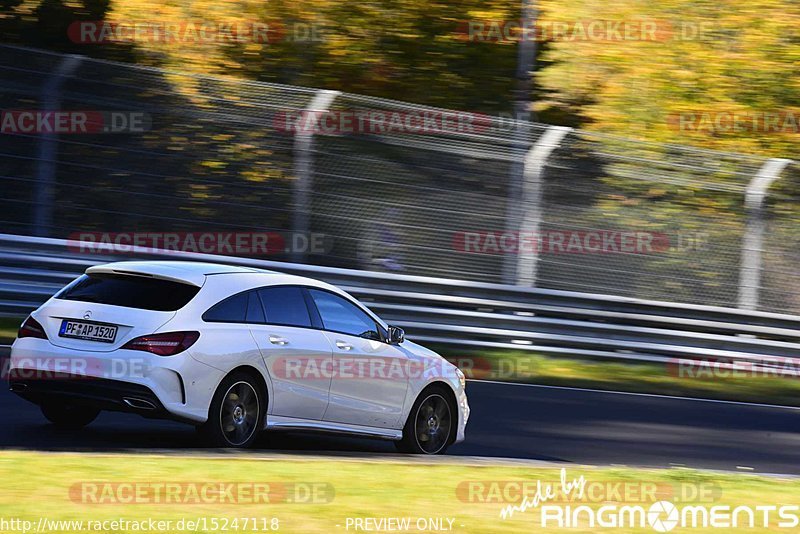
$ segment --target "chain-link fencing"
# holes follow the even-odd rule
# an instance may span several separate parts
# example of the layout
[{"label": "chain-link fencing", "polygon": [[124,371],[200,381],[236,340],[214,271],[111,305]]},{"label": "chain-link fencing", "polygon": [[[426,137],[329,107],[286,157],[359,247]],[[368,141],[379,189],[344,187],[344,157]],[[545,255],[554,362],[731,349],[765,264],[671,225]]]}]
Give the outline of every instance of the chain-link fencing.
[{"label": "chain-link fencing", "polygon": [[[189,74],[11,47],[0,47],[0,108],[3,114],[0,136],[0,180],[5,208],[0,220],[3,232],[69,238],[89,233],[94,239],[128,243],[132,234],[174,235],[179,247],[203,233],[232,233],[233,248],[206,251],[234,255],[255,253],[236,249],[236,235],[258,232],[280,235],[282,246],[259,252],[273,259],[333,266],[512,284],[650,299],[800,313],[800,270],[797,263],[799,166],[790,162],[772,167],[766,158],[649,143],[462,111],[444,110],[350,94]],[[746,200],[758,175],[772,183],[761,209]],[[53,117],[55,110],[69,113],[59,126]]]}]

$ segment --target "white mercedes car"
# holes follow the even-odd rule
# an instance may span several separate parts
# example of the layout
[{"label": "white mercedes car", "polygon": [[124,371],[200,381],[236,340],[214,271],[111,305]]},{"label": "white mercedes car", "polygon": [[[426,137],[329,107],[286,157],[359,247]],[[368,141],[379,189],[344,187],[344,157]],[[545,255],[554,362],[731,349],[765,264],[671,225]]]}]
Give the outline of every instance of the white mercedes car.
[{"label": "white mercedes car", "polygon": [[404,338],[403,330],[386,324],[343,290],[317,280],[253,268],[178,261],[132,261],[93,266],[36,310],[22,324],[10,357],[9,386],[14,393],[40,406],[45,417],[55,425],[77,428],[90,424],[102,410],[133,412],[149,417],[169,418],[195,424],[214,446],[251,447],[261,429],[284,429],[334,432],[394,440],[401,451],[423,454],[443,454],[449,445],[463,440],[469,413],[463,373],[439,355]]}]

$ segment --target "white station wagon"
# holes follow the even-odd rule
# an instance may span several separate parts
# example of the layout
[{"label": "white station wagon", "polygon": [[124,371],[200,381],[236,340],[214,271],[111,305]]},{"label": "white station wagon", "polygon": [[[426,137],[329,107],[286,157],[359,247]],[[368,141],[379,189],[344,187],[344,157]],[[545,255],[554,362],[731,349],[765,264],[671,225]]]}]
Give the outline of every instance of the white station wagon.
[{"label": "white station wagon", "polygon": [[91,423],[102,410],[133,412],[149,417],[177,419],[198,426],[214,446],[251,447],[261,429],[285,429],[335,432],[393,440],[401,451],[424,454],[442,454],[449,445],[463,440],[469,413],[463,373],[436,353],[408,340],[401,329],[386,324],[347,293],[331,285],[312,279],[246,267],[178,261],[141,261],[92,266],[26,318],[12,347],[9,377],[11,391],[40,406],[45,418],[59,426],[79,428]]}]

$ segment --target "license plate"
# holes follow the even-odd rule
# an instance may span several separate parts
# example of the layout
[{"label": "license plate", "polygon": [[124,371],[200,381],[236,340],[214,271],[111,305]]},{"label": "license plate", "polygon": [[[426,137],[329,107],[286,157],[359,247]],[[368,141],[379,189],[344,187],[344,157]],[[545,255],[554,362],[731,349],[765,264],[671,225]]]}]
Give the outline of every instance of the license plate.
[{"label": "license plate", "polygon": [[79,321],[63,320],[59,332],[60,337],[70,338],[109,343],[113,343],[116,337],[117,331],[117,326],[113,326]]}]

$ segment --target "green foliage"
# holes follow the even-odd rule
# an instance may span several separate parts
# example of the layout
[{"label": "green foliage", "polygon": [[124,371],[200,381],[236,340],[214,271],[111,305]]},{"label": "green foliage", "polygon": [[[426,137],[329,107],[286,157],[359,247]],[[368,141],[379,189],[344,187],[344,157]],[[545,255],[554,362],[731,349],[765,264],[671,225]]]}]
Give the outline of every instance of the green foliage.
[{"label": "green foliage", "polygon": [[[521,11],[518,1],[496,0],[349,2],[326,0],[254,0],[216,1],[3,0],[0,21],[4,41],[198,72],[341,90],[446,107],[494,112],[511,110],[517,47],[514,40],[476,41],[465,38],[462,30],[466,21],[518,21]],[[754,0],[744,5],[733,1],[671,0],[643,3],[638,0],[540,0],[539,24],[546,28],[557,22],[588,24],[593,21],[656,24],[654,37],[627,39],[558,38],[547,32],[540,44],[534,94],[541,121],[584,125],[592,130],[656,141],[675,142],[723,150],[791,156],[796,133],[729,132],[680,130],[674,122],[677,114],[691,112],[799,112],[800,80],[794,75],[800,56],[800,5],[793,0]],[[170,43],[140,41],[98,45],[75,44],[66,35],[70,24],[77,20],[106,20],[117,23],[183,24],[204,22],[237,24],[264,23],[270,28],[270,41]]]},{"label": "green foliage", "polygon": [[589,129],[655,141],[673,142],[729,151],[792,156],[797,132],[779,133],[745,127],[738,131],[726,131],[722,128],[681,129],[674,121],[679,113],[706,112],[713,118],[723,113],[799,112],[800,82],[794,74],[800,57],[798,26],[800,6],[792,0],[756,0],[745,4],[727,1],[687,0],[665,0],[644,3],[637,0],[584,0],[543,0],[544,18],[571,20],[649,20],[666,30],[653,40],[565,41],[552,43],[544,57],[552,64],[538,73],[538,80],[549,95],[539,106],[578,109]]}]

